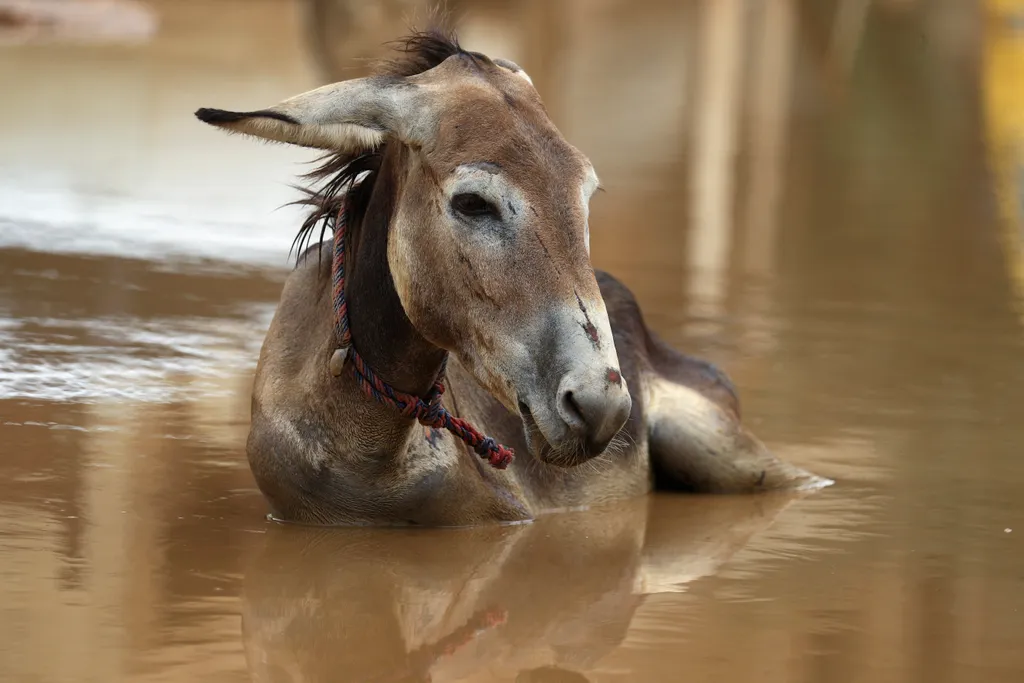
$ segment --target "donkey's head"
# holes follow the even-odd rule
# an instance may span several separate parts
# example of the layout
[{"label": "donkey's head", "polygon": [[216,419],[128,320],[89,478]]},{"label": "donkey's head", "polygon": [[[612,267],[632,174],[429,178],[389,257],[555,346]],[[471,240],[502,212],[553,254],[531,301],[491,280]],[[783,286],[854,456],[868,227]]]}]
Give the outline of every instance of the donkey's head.
[{"label": "donkey's head", "polygon": [[297,96],[269,109],[245,113],[199,110],[200,119],[231,131],[355,156],[383,147],[396,188],[387,239],[387,259],[396,292],[410,321],[426,340],[453,353],[502,404],[521,415],[535,453],[550,462],[570,466],[602,452],[627,419],[632,401],[622,378],[607,313],[589,258],[588,203],[599,182],[588,158],[566,141],[548,117],[528,76],[515,64],[464,51],[452,41],[422,33],[406,44],[410,56],[378,75],[329,85]]}]

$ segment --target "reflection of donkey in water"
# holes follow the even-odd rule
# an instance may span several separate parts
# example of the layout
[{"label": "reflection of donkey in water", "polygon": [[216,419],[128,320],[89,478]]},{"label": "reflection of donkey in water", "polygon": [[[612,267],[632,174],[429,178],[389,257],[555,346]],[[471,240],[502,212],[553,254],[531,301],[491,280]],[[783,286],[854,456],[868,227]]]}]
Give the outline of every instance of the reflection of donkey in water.
[{"label": "reflection of donkey in water", "polygon": [[[486,671],[488,680],[532,683],[585,681],[625,639],[637,612],[651,595],[689,591],[694,584],[715,573],[796,499],[791,494],[721,497],[708,500],[661,498],[636,499],[587,511],[545,516],[530,525],[484,526],[459,530],[397,530],[383,534],[373,529],[271,528],[246,568],[241,603],[243,641],[252,681],[314,683],[342,680],[373,682],[457,681],[476,680]],[[618,667],[663,659],[666,652],[685,660],[702,649],[701,635],[682,630],[671,640],[651,644],[651,649],[617,652]],[[688,612],[709,601],[701,598],[672,606],[661,601],[656,609],[661,614]],[[738,629],[737,643],[757,630]],[[635,671],[630,680],[649,680]]]},{"label": "reflection of donkey in water", "polygon": [[[199,119],[233,132],[332,151],[317,176],[325,182],[307,201],[314,207],[299,238],[331,228],[335,241],[306,249],[285,285],[282,300],[263,347],[255,381],[248,455],[255,478],[277,517],[304,522],[458,524],[527,519],[545,510],[644,494],[654,485],[692,491],[744,492],[813,483],[813,476],[778,461],[740,425],[736,397],[728,379],[711,365],[677,353],[650,334],[628,289],[590,265],[587,206],[599,182],[587,157],[567,143],[548,118],[528,76],[515,64],[464,51],[451,39],[421,33],[404,42],[404,55],[376,75],[318,88],[265,110],[245,113],[200,109]],[[473,429],[478,425],[518,453],[510,468],[511,451]],[[471,450],[490,461],[491,469],[471,455]]]}]

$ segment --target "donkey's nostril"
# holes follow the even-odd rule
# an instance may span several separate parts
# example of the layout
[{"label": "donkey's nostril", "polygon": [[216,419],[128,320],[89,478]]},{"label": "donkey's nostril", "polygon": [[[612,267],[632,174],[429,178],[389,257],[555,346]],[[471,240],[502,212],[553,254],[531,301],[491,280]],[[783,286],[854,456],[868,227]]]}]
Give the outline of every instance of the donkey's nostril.
[{"label": "donkey's nostril", "polygon": [[567,377],[562,380],[558,408],[559,414],[567,428],[576,437],[584,440],[587,451],[592,455],[596,455],[604,451],[613,437],[622,427],[629,415],[631,407],[631,400],[628,392],[618,386],[609,391],[608,385],[602,382],[586,382]]},{"label": "donkey's nostril", "polygon": [[575,432],[580,432],[584,431],[587,425],[587,420],[576,400],[572,391],[566,391],[562,396],[561,401],[562,417],[570,428]]}]

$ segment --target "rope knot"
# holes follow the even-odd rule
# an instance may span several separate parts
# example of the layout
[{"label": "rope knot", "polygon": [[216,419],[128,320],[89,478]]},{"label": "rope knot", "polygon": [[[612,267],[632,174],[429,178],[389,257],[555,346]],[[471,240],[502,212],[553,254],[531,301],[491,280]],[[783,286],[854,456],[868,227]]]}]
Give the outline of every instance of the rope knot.
[{"label": "rope knot", "polygon": [[489,464],[496,469],[505,469],[511,462],[514,456],[513,451],[499,444],[492,437],[484,437],[481,441],[474,449],[477,454],[488,459]]},{"label": "rope knot", "polygon": [[443,428],[446,423],[446,411],[443,407],[439,393],[432,396],[428,402],[420,402],[419,410],[417,415],[418,419],[421,423],[436,429]]}]

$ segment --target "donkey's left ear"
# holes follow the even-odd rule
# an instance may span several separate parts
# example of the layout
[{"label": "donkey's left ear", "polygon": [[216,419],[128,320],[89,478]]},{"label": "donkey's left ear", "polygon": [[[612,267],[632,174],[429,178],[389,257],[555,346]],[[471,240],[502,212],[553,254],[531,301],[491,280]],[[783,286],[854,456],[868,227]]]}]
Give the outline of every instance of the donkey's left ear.
[{"label": "donkey's left ear", "polygon": [[418,87],[401,79],[372,77],[351,80],[324,86],[288,99],[273,107],[252,112],[237,112],[205,108],[197,110],[195,114],[200,120],[223,129],[274,141],[341,152],[355,152],[377,147],[389,133],[408,143],[418,143],[413,132],[416,127],[408,117],[417,110]]}]

